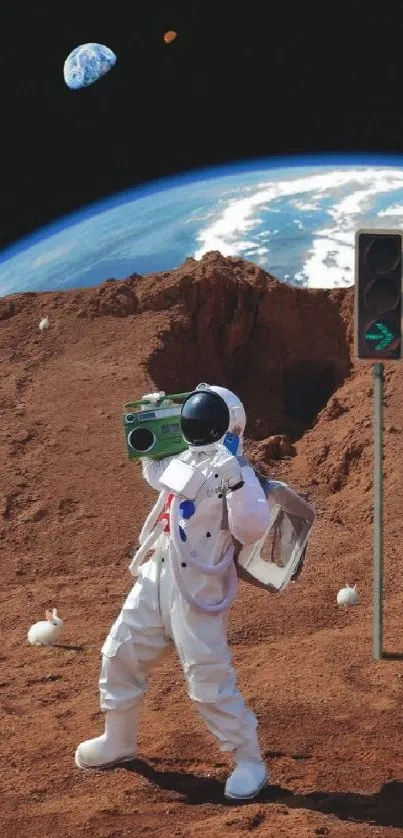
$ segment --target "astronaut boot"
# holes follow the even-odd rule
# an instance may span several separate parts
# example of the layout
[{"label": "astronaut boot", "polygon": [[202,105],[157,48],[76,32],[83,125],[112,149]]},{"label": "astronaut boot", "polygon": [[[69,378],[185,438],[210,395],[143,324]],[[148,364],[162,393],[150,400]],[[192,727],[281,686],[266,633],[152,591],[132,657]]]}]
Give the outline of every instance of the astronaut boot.
[{"label": "astronaut boot", "polygon": [[109,710],[105,712],[105,731],[101,736],[82,742],[77,748],[75,754],[75,765],[82,769],[100,769],[109,767],[134,758],[137,750],[137,736],[139,716],[139,707],[136,706],[126,710]]},{"label": "astronaut boot", "polygon": [[253,799],[261,790],[265,786],[269,779],[269,774],[266,766],[261,756],[259,743],[255,732],[249,743],[236,749],[233,754],[235,763],[235,767],[232,773],[226,782],[224,794],[226,798],[240,800],[246,800]]}]

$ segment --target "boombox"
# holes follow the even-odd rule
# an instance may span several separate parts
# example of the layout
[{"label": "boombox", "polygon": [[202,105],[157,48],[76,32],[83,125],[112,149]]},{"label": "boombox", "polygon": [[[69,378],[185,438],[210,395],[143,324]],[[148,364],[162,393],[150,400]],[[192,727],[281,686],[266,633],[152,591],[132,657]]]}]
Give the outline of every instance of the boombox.
[{"label": "boombox", "polygon": [[122,417],[128,455],[129,459],[138,459],[142,457],[149,457],[153,459],[157,459],[181,453],[188,447],[182,436],[179,421],[182,405],[191,392],[167,395],[163,392],[151,394],[138,401],[126,403],[124,407],[125,411]]}]

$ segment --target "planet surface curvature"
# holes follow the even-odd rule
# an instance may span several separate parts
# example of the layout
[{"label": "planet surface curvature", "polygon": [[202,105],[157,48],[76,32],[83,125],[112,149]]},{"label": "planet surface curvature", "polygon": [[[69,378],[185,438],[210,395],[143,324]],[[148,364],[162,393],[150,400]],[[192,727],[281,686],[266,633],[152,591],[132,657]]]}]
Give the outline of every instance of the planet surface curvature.
[{"label": "planet surface curvature", "polygon": [[295,286],[311,288],[334,288],[351,286],[354,282],[354,248],[356,230],[360,228],[384,228],[403,229],[403,158],[356,158],[346,155],[341,158],[294,159],[290,162],[263,160],[208,169],[149,183],[85,207],[18,241],[0,253],[0,296],[23,291],[57,290],[96,285],[110,278],[121,279],[135,273],[143,275],[171,270],[184,262],[187,257],[199,259],[209,251],[219,251],[224,256],[239,257],[257,264],[281,281]]}]

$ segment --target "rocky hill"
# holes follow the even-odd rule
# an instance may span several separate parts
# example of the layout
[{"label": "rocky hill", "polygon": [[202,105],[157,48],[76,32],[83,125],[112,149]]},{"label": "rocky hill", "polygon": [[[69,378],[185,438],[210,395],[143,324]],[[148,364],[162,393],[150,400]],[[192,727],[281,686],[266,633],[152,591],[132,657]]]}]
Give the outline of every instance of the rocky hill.
[{"label": "rocky hill", "polygon": [[[29,820],[31,835],[131,835],[133,830],[163,836],[241,835],[250,830],[261,836],[312,835],[363,836],[398,835],[403,827],[403,751],[400,745],[403,727],[403,636],[401,502],[403,474],[403,374],[399,362],[385,365],[385,645],[394,658],[375,663],[371,658],[372,379],[370,365],[355,362],[353,344],[353,290],[304,290],[282,284],[254,264],[212,252],[199,261],[189,259],[176,270],[151,276],[132,276],[123,281],[108,280],[98,287],[53,293],[20,293],[0,299],[0,450],[1,624],[2,636],[0,702],[7,745],[2,737],[2,815],[8,835],[23,836]],[[123,403],[154,389],[176,392],[193,388],[200,380],[232,387],[244,400],[248,415],[247,452],[262,471],[278,476],[310,494],[320,513],[302,577],[283,594],[273,596],[242,584],[229,626],[241,687],[260,718],[262,743],[269,761],[275,788],[257,803],[227,811],[220,798],[228,761],[218,751],[188,701],[177,661],[172,653],[157,666],[145,707],[139,752],[145,761],[137,769],[82,776],[73,765],[75,744],[102,728],[97,692],[100,645],[130,586],[127,565],[154,493],[144,485],[138,465],[127,461],[120,421]],[[51,649],[31,648],[25,643],[28,626],[55,604],[66,623],[65,646]],[[358,583],[361,605],[346,612],[336,607],[335,594],[346,581]],[[37,327],[42,316],[49,316],[49,330],[41,333]]]}]

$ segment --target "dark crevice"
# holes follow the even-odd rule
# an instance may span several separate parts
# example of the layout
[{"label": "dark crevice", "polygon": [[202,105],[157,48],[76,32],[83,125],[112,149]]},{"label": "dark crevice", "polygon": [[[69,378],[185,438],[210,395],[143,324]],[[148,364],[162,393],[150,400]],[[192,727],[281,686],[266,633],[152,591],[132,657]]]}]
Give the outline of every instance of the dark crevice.
[{"label": "dark crevice", "polygon": [[345,377],[340,369],[334,364],[326,362],[303,360],[285,366],[283,373],[283,395],[284,413],[287,419],[299,423],[304,430],[311,428],[318,414],[326,405],[328,401],[341,384]]},{"label": "dark crevice", "polygon": [[155,387],[169,393],[192,389],[202,381],[229,387],[243,399],[248,417],[247,436],[255,440],[263,440],[273,435],[286,435],[293,443],[315,424],[318,415],[351,372],[351,354],[347,326],[343,319],[341,309],[325,292],[315,293],[272,284],[264,288],[240,282],[221,282],[218,278],[216,283],[199,283],[182,289],[182,300],[165,331],[159,335],[161,346],[148,358],[147,369]]}]

